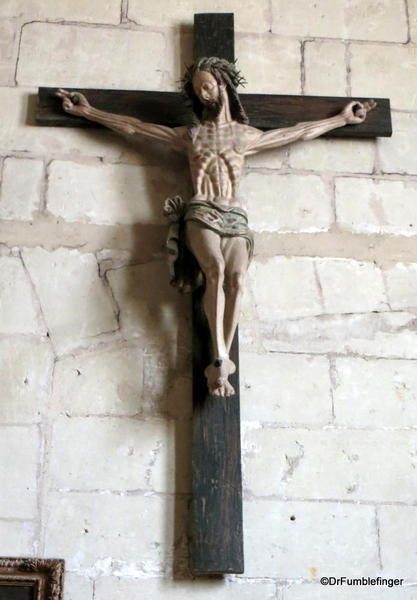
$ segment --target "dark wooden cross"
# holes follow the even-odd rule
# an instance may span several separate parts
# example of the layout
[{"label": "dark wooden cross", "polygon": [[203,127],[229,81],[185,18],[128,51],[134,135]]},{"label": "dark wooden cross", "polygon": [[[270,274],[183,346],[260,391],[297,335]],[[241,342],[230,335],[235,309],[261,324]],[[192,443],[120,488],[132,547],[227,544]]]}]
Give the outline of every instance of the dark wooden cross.
[{"label": "dark wooden cross", "polygon": [[[236,373],[229,379],[237,393],[229,399],[209,396],[203,370],[210,362],[210,335],[201,305],[201,292],[195,292],[193,300],[193,412],[192,469],[192,538],[190,567],[193,573],[201,575],[232,573],[243,573],[242,483],[241,476],[238,333],[235,334],[230,357],[237,366]],[[249,117],[251,125],[263,130],[290,126],[302,121],[316,120],[334,116],[351,100],[368,100],[361,98],[326,97],[250,94],[240,94],[242,103]],[[80,90],[86,93],[91,104],[103,110],[136,117],[144,121],[171,126],[189,125],[191,115],[180,93],[144,91],[90,90]],[[214,56],[234,61],[234,31],[233,14],[229,13],[194,15],[194,57]],[[389,99],[377,99],[377,107],[369,113],[364,123],[332,130],[324,135],[331,137],[367,138],[392,135]],[[56,88],[40,88],[37,123],[43,125],[78,127],[97,127],[96,123],[64,113],[59,100],[55,96]]]}]

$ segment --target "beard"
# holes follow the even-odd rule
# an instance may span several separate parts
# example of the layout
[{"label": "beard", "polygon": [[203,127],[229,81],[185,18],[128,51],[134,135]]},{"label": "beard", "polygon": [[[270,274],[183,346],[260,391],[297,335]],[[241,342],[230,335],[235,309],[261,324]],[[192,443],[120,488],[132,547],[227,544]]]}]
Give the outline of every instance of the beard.
[{"label": "beard", "polygon": [[204,117],[208,120],[213,120],[218,117],[223,107],[223,99],[220,93],[218,100],[210,102],[204,104]]}]

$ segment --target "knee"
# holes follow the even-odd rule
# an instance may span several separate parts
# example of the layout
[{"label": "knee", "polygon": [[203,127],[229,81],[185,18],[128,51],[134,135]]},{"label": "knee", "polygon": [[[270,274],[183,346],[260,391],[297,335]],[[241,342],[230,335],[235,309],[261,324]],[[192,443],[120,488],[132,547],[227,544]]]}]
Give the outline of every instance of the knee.
[{"label": "knee", "polygon": [[232,293],[236,294],[243,293],[244,288],[245,276],[245,272],[241,271],[236,271],[229,274],[227,278],[226,286]]},{"label": "knee", "polygon": [[219,258],[215,258],[208,264],[204,270],[204,274],[206,278],[207,282],[214,284],[223,283],[224,277],[224,261]]}]

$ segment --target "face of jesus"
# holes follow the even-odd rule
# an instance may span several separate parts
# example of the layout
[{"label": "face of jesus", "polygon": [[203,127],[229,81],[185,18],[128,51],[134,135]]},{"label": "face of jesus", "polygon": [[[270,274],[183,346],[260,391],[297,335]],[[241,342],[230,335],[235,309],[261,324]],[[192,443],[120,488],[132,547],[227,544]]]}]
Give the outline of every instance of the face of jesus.
[{"label": "face of jesus", "polygon": [[223,99],[221,91],[223,86],[220,86],[215,78],[211,73],[204,71],[197,71],[194,75],[192,81],[194,91],[200,101],[205,107],[208,114],[209,118],[214,118],[219,114],[223,105]]}]

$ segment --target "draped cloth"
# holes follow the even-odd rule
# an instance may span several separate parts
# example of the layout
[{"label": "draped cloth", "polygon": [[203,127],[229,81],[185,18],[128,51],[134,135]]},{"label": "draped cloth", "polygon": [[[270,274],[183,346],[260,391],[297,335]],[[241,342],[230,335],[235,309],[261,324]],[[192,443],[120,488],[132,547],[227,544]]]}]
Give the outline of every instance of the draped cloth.
[{"label": "draped cloth", "polygon": [[168,252],[168,259],[171,284],[182,292],[191,292],[204,283],[204,278],[197,261],[186,245],[185,236],[185,226],[187,221],[193,221],[215,232],[223,237],[244,237],[247,242],[249,260],[252,260],[254,239],[252,231],[248,228],[248,218],[245,210],[239,207],[223,205],[207,200],[192,200],[187,204],[179,195],[165,199],[164,214],[169,222],[169,227],[166,244]]}]

